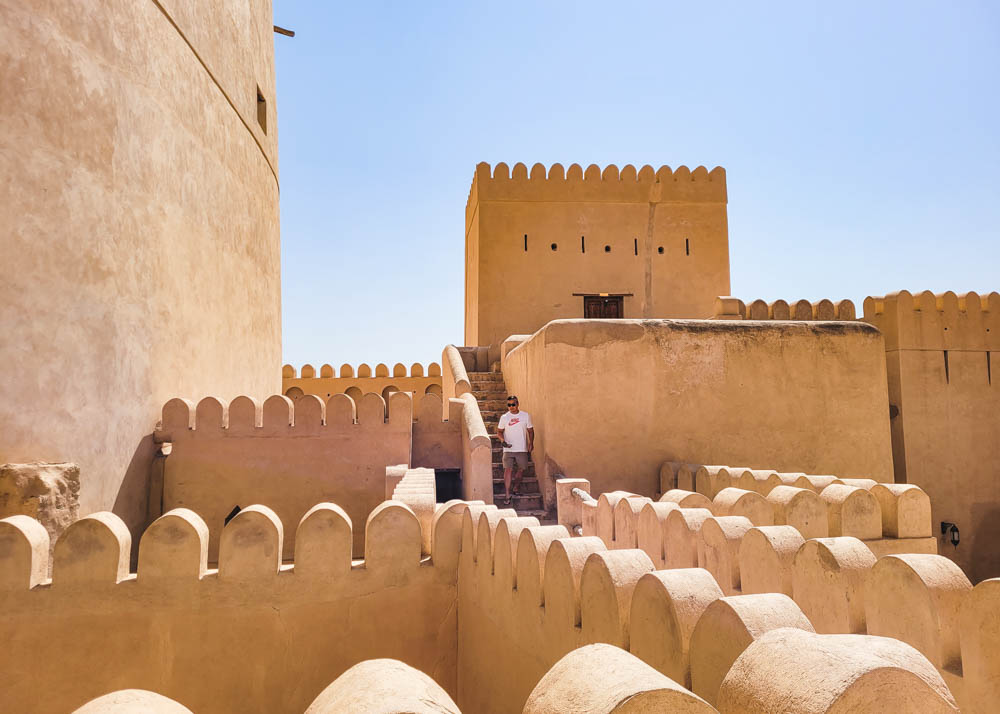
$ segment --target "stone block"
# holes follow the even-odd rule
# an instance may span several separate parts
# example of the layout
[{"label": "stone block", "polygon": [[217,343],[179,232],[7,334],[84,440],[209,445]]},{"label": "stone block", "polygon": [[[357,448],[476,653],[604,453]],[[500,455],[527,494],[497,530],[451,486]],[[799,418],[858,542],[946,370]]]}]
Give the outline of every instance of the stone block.
[{"label": "stone block", "polygon": [[8,463],[0,465],[0,518],[16,515],[25,515],[38,521],[48,531],[50,548],[54,548],[59,537],[79,516],[80,469],[74,463],[56,463],[32,462],[28,463]]}]

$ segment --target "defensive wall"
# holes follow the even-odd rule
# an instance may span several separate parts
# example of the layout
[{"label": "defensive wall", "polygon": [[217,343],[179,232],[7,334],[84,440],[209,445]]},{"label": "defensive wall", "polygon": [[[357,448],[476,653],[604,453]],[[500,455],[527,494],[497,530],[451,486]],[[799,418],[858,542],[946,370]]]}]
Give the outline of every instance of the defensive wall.
[{"label": "defensive wall", "polygon": [[1000,456],[1000,294],[911,293],[904,291],[864,300],[864,318],[884,333],[895,481],[918,485],[930,495],[936,528],[943,522],[956,525],[960,543],[952,546],[950,527],[944,526],[942,551],[963,567],[973,581],[1000,576],[1000,490],[997,486],[997,466]]},{"label": "defensive wall", "polygon": [[[124,687],[147,689],[175,700],[195,712],[301,712],[334,679],[359,661],[390,656],[422,670],[453,695],[456,690],[457,617],[456,588],[460,518],[438,515],[433,557],[422,557],[422,535],[417,515],[403,503],[386,501],[361,524],[354,524],[343,508],[331,503],[316,504],[294,526],[294,561],[282,565],[283,540],[292,535],[272,509],[257,504],[244,509],[221,530],[219,568],[208,568],[210,529],[204,520],[188,509],[174,509],[156,520],[141,537],[137,571],[129,573],[130,534],[118,517],[106,512],[96,513],[72,524],[56,542],[49,580],[47,533],[36,521],[21,515],[0,521],[0,664],[8,679],[0,695],[3,711],[71,711],[93,698]],[[352,529],[366,531],[364,560],[351,561]]]},{"label": "defensive wall", "polygon": [[769,302],[760,299],[756,299],[748,303],[741,299],[729,296],[718,296],[715,301],[713,320],[790,320],[813,321],[855,321],[856,311],[853,301],[846,299],[835,301],[827,299],[811,302],[804,299],[788,301],[780,299]]},{"label": "defensive wall", "polygon": [[[81,512],[105,509],[119,513],[137,537],[146,520],[148,476],[155,449],[151,436],[161,403],[176,393],[218,394],[229,400],[245,390],[258,398],[277,391],[281,356],[277,146],[271,1],[182,3],[171,0],[83,0],[66,4],[11,0],[0,7],[4,38],[0,54],[0,84],[10,89],[0,119],[5,180],[0,187],[0,227],[6,276],[0,287],[0,321],[8,337],[0,345],[5,377],[0,383],[0,462],[71,461],[79,464]],[[59,394],[59,409],[41,407],[42,394]]]},{"label": "defensive wall", "polygon": [[[318,503],[297,523],[294,561],[282,565],[282,521],[264,505],[248,507],[223,528],[219,568],[208,568],[208,525],[187,508],[167,512],[141,536],[137,573],[128,572],[129,532],[113,513],[96,513],[73,524],[56,542],[49,578],[48,535],[38,522],[21,515],[0,521],[0,633],[6,643],[0,664],[12,677],[0,696],[5,710],[69,710],[126,686],[155,692],[195,711],[298,711],[375,695],[366,687],[344,687],[362,671],[383,698],[412,695],[411,687],[470,712],[549,712],[570,701],[585,701],[603,712],[632,697],[663,699],[684,711],[765,712],[788,705],[801,712],[875,711],[887,707],[904,712],[987,712],[1000,694],[1000,578],[972,585],[952,562],[935,554],[899,552],[879,557],[849,530],[828,537],[806,538],[792,525],[760,525],[733,513],[719,469],[712,474],[721,488],[709,509],[680,505],[671,493],[658,501],[622,492],[591,497],[584,479],[560,480],[559,525],[545,526],[489,504],[456,501],[425,508],[434,495],[428,471],[408,470],[392,489],[399,500],[383,502],[368,519],[364,561],[351,561],[352,523],[341,507]],[[882,539],[907,541],[906,533],[929,530],[926,495],[911,485],[829,486],[861,490],[875,498]],[[392,657],[431,676],[436,685],[395,665],[358,665],[366,659]]]},{"label": "defensive wall", "polygon": [[730,292],[726,180],[725,169],[650,167],[589,167],[535,164],[529,171],[524,164],[490,166],[482,162],[476,167],[466,209],[465,344],[491,346],[493,360],[498,359],[499,344],[510,335],[532,333],[554,318],[584,318],[584,296],[612,295],[622,298],[623,314],[615,317],[638,318],[663,317],[710,318],[716,296]]},{"label": "defensive wall", "polygon": [[[1000,580],[985,581],[974,588],[953,562],[932,553],[908,551],[934,540],[906,534],[930,532],[930,508],[913,510],[914,501],[926,505],[926,495],[910,485],[873,484],[869,489],[834,483],[823,489],[851,489],[886,507],[875,511],[881,541],[898,541],[878,557],[866,542],[851,534],[857,524],[833,527],[843,519],[829,506],[831,536],[806,539],[796,528],[733,514],[724,488],[709,508],[682,506],[668,498],[658,501],[620,491],[592,499],[585,479],[560,480],[559,525],[548,526],[485,506],[470,505],[464,517],[459,584],[459,705],[468,711],[518,711],[541,694],[534,684],[564,656],[578,656],[575,683],[592,697],[611,683],[605,677],[614,667],[588,666],[579,647],[602,642],[626,650],[722,712],[809,711],[949,711],[990,712],[1000,691],[1000,618],[992,610],[1000,601]],[[827,493],[830,501],[843,501],[838,493]]]},{"label": "defensive wall", "polygon": [[[379,394],[369,393],[356,402],[346,394],[334,394],[327,402],[312,394],[294,401],[283,395],[273,395],[262,403],[242,396],[227,404],[208,396],[196,404],[178,397],[164,404],[161,425],[154,436],[159,444],[169,444],[152,484],[161,488],[152,498],[160,507],[149,519],[175,508],[188,508],[199,513],[210,526],[209,560],[216,563],[222,524],[234,508],[265,500],[283,522],[286,533],[293,534],[295,524],[313,504],[323,501],[337,502],[355,523],[362,523],[381,501],[389,496],[384,485],[387,465],[436,467],[434,460],[456,469],[473,458],[465,453],[479,444],[468,437],[464,400],[453,401],[448,420],[442,420],[441,398],[435,394],[422,395],[416,405],[407,392],[395,392],[385,402]],[[469,499],[492,493],[489,472],[477,473],[473,465],[463,473],[463,492]],[[355,531],[354,554],[360,557],[364,547],[364,530]],[[295,541],[288,536],[283,557],[291,559]]]},{"label": "defensive wall", "polygon": [[311,364],[303,365],[299,371],[287,363],[282,370],[282,393],[293,398],[303,394],[312,394],[328,399],[334,394],[345,393],[356,400],[368,393],[377,393],[387,398],[389,393],[396,391],[411,392],[417,398],[426,393],[441,394],[441,366],[431,362],[426,369],[419,363],[412,364],[409,369],[402,363],[396,363],[392,368],[381,362],[373,369],[367,364],[363,363],[356,368],[349,364],[344,364],[338,369],[329,364],[322,365],[318,372]]},{"label": "defensive wall", "polygon": [[519,396],[522,408],[531,413],[536,429],[534,458],[547,503],[553,502],[555,476],[569,474],[590,479],[597,491],[620,489],[652,496],[657,490],[660,465],[665,461],[739,463],[755,467],[889,481],[893,479],[882,337],[876,329],[859,322],[630,320],[616,321],[556,320],[529,337],[504,342],[503,373],[509,390]]}]

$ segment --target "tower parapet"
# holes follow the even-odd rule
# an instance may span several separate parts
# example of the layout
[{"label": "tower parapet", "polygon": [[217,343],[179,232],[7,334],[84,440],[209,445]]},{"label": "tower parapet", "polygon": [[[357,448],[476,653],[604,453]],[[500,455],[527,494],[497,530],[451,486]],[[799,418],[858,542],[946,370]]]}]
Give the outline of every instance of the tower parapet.
[{"label": "tower parapet", "polygon": [[1000,293],[994,292],[985,295],[969,292],[959,295],[950,291],[936,294],[926,290],[915,294],[902,290],[888,295],[866,298],[864,302],[864,319],[880,328],[885,336],[887,351],[912,349],[992,351],[1000,351]]},{"label": "tower parapet", "polygon": [[503,161],[492,167],[487,162],[477,164],[467,204],[466,221],[468,225],[477,202],[488,200],[573,202],[614,202],[641,203],[690,202],[727,203],[726,172],[720,165],[709,170],[701,165],[692,170],[683,165],[675,169],[665,165],[657,169],[647,164],[637,170],[631,163],[619,169],[614,163],[602,169],[594,163],[583,169],[580,164],[573,163],[566,169],[557,162],[547,169],[542,163],[535,163],[529,171],[525,164],[518,162],[511,169]]}]

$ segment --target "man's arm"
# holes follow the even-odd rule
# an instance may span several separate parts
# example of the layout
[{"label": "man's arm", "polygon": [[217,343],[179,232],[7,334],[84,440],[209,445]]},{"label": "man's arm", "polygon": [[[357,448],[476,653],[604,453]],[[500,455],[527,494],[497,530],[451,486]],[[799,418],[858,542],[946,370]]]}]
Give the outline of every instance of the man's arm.
[{"label": "man's arm", "polygon": [[508,447],[509,445],[505,439],[504,434],[504,429],[498,427],[497,434],[503,447]]},{"label": "man's arm", "polygon": [[527,448],[530,453],[533,449],[534,431],[533,427],[526,428],[527,436]]}]

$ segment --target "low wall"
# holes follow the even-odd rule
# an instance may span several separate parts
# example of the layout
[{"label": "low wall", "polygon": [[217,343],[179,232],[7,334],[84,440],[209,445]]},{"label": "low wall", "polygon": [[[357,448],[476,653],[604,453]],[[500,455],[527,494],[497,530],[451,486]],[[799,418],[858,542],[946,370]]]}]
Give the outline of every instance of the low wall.
[{"label": "low wall", "polygon": [[[561,658],[583,646],[603,642],[628,651],[722,712],[777,711],[773,702],[797,701],[810,687],[829,698],[825,705],[803,710],[828,712],[835,700],[908,703],[913,711],[956,712],[955,698],[946,681],[956,682],[953,672],[936,670],[936,652],[903,639],[917,640],[933,606],[928,589],[912,583],[906,601],[914,622],[886,626],[874,636],[864,630],[835,635],[813,624],[797,600],[782,592],[726,593],[710,570],[695,566],[660,570],[647,551],[612,542],[611,546],[590,532],[572,538],[564,526],[540,526],[536,520],[494,507],[471,505],[464,515],[459,582],[458,704],[464,711],[516,713],[541,694],[535,685]],[[989,634],[980,638],[971,657],[984,673],[996,660],[986,649],[997,635],[985,592],[967,608],[968,622],[983,622]],[[761,644],[771,642],[778,651],[787,640],[798,658],[817,659],[801,674],[790,662],[780,662],[770,646],[762,656]],[[620,668],[591,671],[584,680],[607,682]],[[837,577],[829,577],[829,603],[844,595]],[[892,592],[891,578],[879,582],[879,593]],[[808,542],[853,541],[862,550],[865,546],[851,537]],[[894,565],[909,556],[890,556],[884,561]],[[928,572],[936,563],[917,565]],[[525,711],[555,711],[550,707]]]},{"label": "low wall", "polygon": [[56,543],[51,582],[46,579],[48,538],[40,524],[24,516],[0,522],[0,666],[7,680],[0,690],[0,710],[69,712],[96,697],[124,687],[147,689],[169,697],[196,712],[303,712],[326,685],[358,662],[383,656],[398,659],[433,677],[452,696],[456,696],[456,586],[460,520],[436,519],[433,559],[421,559],[421,531],[415,514],[403,504],[386,502],[354,529],[367,531],[364,563],[351,564],[351,523],[342,509],[332,504],[318,504],[296,527],[295,564],[281,565],[282,538],[290,536],[272,510],[257,505],[240,513],[222,530],[219,570],[206,568],[209,530],[202,518],[183,508],[164,515],[141,535],[137,574],[128,573],[129,532],[111,513],[98,513],[74,523]]},{"label": "low wall", "polygon": [[[720,489],[711,502],[687,501],[700,493],[669,491],[657,502],[622,491],[581,498],[588,486],[585,480],[569,479],[559,482],[559,521],[570,530],[579,522],[582,543],[591,538],[609,551],[642,550],[655,567],[676,573],[693,567],[707,571],[723,596],[734,598],[778,592],[794,600],[817,633],[874,635],[901,640],[921,652],[937,671],[965,712],[991,711],[1000,689],[1000,579],[987,580],[974,587],[957,566],[936,552],[927,497],[917,486],[901,484],[822,484],[831,477],[797,475],[819,492],[782,485],[767,490],[767,478],[757,478],[769,509],[741,508],[734,492],[761,497],[733,486],[737,468],[708,467]],[[822,537],[809,537],[800,522],[793,526],[785,516],[793,515],[793,490],[814,499],[825,510]],[[643,632],[641,642],[632,641],[633,651],[649,661],[652,653],[663,654],[654,634]]]},{"label": "low wall", "polygon": [[734,463],[763,468],[892,481],[892,470],[883,340],[878,331],[863,323],[837,322],[643,320],[558,320],[550,323],[507,354],[502,366],[508,390],[519,396],[522,408],[532,414],[535,430],[535,461],[547,505],[554,501],[554,477],[564,475],[590,479],[596,491],[626,490],[651,496],[657,491],[659,467],[664,461]]},{"label": "low wall", "polygon": [[451,405],[446,418],[442,419],[442,398],[435,394],[426,394],[415,401],[416,406],[412,435],[411,464],[415,467],[434,469],[462,469],[464,465],[464,454],[462,436],[463,405]]}]

